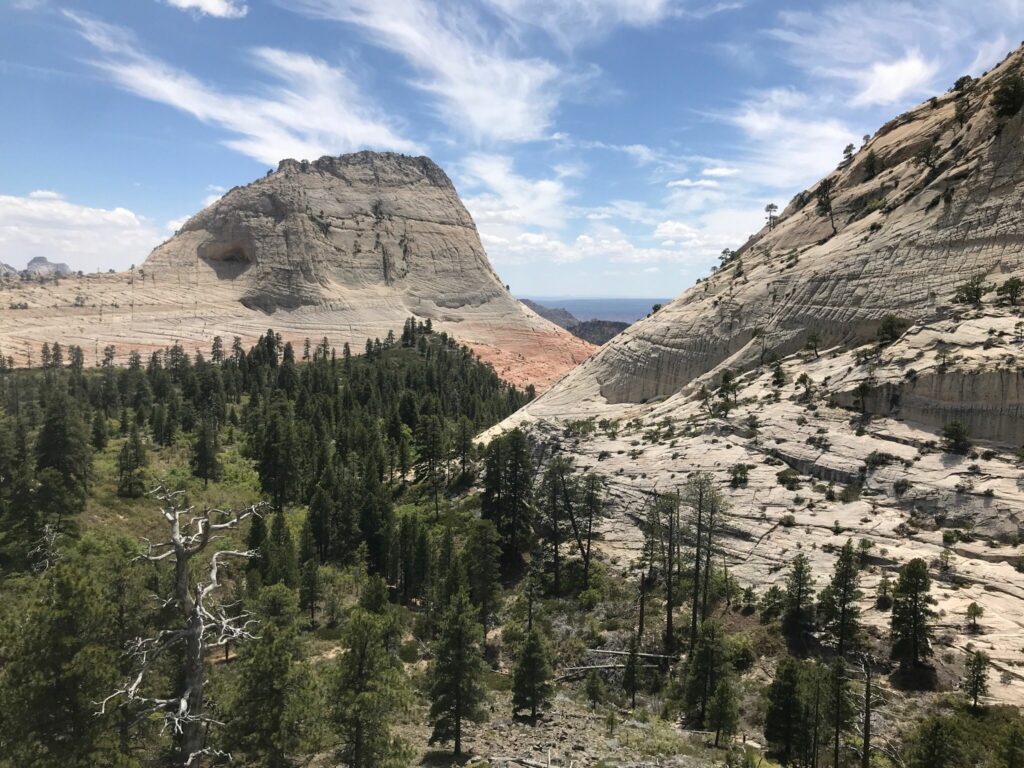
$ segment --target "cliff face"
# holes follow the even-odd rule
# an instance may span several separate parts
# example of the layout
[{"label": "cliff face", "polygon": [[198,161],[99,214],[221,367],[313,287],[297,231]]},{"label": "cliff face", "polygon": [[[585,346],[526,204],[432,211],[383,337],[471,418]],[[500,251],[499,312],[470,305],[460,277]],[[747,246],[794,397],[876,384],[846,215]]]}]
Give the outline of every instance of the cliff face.
[{"label": "cliff face", "polygon": [[145,268],[158,276],[198,262],[198,269],[217,279],[236,282],[246,305],[266,312],[307,306],[346,308],[366,288],[384,288],[411,304],[427,302],[450,310],[507,299],[507,293],[490,266],[471,218],[446,174],[428,158],[365,152],[339,157],[325,157],[314,162],[282,161],[277,171],[245,187],[235,189],[188,221],[173,239],[156,249],[146,262]]},{"label": "cliff face", "polygon": [[821,182],[831,185],[832,218],[816,204],[821,183],[796,196],[782,211],[773,229],[766,227],[741,248],[730,263],[654,315],[632,326],[559,386],[617,403],[637,403],[669,396],[710,372],[713,378],[723,367],[747,369],[767,350],[787,354],[802,347],[812,332],[820,336],[822,346],[859,344],[874,336],[882,317],[891,312],[909,320],[922,320],[949,303],[957,285],[976,273],[998,282],[1024,269],[1024,116],[999,117],[991,107],[993,91],[1022,68],[1024,52],[1018,50],[989,74],[961,90],[947,93],[886,123],[852,158]]},{"label": "cliff face", "polygon": [[0,315],[0,349],[26,363],[29,351],[46,341],[78,344],[91,351],[113,343],[122,355],[134,348],[144,350],[179,342],[206,350],[214,334],[251,341],[269,326],[292,341],[326,338],[337,347],[348,341],[359,350],[365,340],[399,331],[409,315],[427,320],[473,348],[508,380],[542,389],[590,354],[592,347],[529,310],[512,297],[489,264],[473,222],[447,175],[430,158],[362,152],[313,162],[284,160],[276,171],[244,187],[235,188],[187,222],[133,273],[72,278],[57,286],[9,285],[10,303],[28,308]]}]

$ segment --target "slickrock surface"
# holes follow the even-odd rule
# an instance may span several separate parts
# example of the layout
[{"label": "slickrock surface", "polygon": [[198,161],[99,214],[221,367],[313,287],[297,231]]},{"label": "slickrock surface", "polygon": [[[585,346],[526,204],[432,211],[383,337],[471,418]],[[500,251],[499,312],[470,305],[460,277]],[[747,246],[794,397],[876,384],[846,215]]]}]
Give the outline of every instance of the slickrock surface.
[{"label": "slickrock surface", "polygon": [[[785,384],[776,388],[770,366],[743,375],[736,408],[726,417],[709,417],[700,400],[681,394],[655,405],[611,405],[594,400],[573,411],[573,419],[539,418],[523,410],[504,425],[524,424],[546,453],[557,448],[572,457],[579,469],[599,472],[607,481],[615,510],[604,522],[602,547],[623,566],[638,556],[642,539],[637,523],[644,518],[652,491],[669,492],[683,486],[690,471],[710,471],[729,498],[730,514],[723,540],[724,560],[741,584],[782,585],[789,561],[800,550],[810,557],[821,589],[830,575],[834,555],[847,539],[871,542],[862,581],[864,621],[885,635],[889,616],[874,607],[875,589],[884,569],[894,579],[897,566],[919,556],[931,563],[940,618],[937,636],[960,653],[970,643],[990,654],[998,672],[993,677],[993,697],[1024,704],[1024,554],[1018,541],[1024,529],[1024,473],[1012,447],[977,439],[970,455],[944,453],[932,419],[943,422],[974,411],[970,396],[948,400],[944,393],[972,388],[1019,431],[1024,364],[1024,341],[1018,317],[1008,312],[973,315],[933,326],[912,327],[900,340],[869,359],[839,348],[796,354],[781,361]],[[986,609],[980,634],[966,634],[966,606],[974,600]],[[966,534],[949,547],[950,569],[940,568],[944,529]],[[732,488],[731,468],[740,463],[750,467],[747,483]],[[787,490],[776,476],[790,467],[799,474],[799,488]],[[987,388],[1001,380],[998,400]],[[801,372],[808,374],[810,385],[796,384]]]},{"label": "slickrock surface", "polygon": [[88,355],[101,355],[104,345],[115,344],[121,357],[134,348],[144,352],[174,343],[207,350],[214,335],[239,336],[248,344],[270,327],[292,342],[327,337],[335,347],[349,341],[358,352],[367,339],[398,332],[409,315],[431,322],[471,347],[508,380],[544,388],[590,354],[593,347],[533,313],[512,297],[490,266],[472,220],[447,175],[428,158],[363,152],[309,162],[283,160],[277,171],[245,187],[236,188],[188,221],[174,237],[154,250],[142,267],[129,273],[68,277],[42,284],[8,280],[1,292],[0,351],[24,365],[44,341],[81,345]]},{"label": "slickrock surface", "polygon": [[[693,470],[711,471],[731,500],[731,516],[723,546],[730,573],[760,589],[782,581],[789,562],[799,549],[811,557],[821,588],[830,573],[835,552],[849,538],[869,546],[863,605],[866,620],[884,636],[889,616],[873,607],[874,588],[882,574],[917,556],[930,561],[940,612],[939,640],[958,654],[970,644],[991,654],[997,669],[994,698],[1024,703],[1024,581],[1019,540],[1024,520],[1024,474],[1015,453],[1024,441],[1024,327],[1018,307],[995,308],[995,292],[987,291],[983,310],[952,303],[957,286],[978,273],[992,286],[1024,271],[1024,114],[998,119],[990,106],[993,88],[1024,64],[1024,51],[1018,51],[967,90],[938,97],[888,123],[831,177],[837,235],[815,203],[816,186],[787,205],[775,227],[752,238],[729,265],[619,335],[537,400],[485,436],[519,425],[529,430],[542,457],[558,446],[607,479],[615,500],[603,546],[624,565],[641,549],[639,528],[652,492],[676,490]],[[738,406],[726,417],[710,417],[699,396],[702,385],[714,392],[725,368],[744,373]],[[939,431],[954,418],[964,422],[976,444],[971,456],[943,453]],[[876,353],[873,341],[887,313],[914,323],[897,342]],[[966,633],[965,607],[973,600],[986,608],[981,633]],[[758,363],[775,355],[782,357],[783,387],[772,386],[772,367]],[[750,465],[748,482],[732,488],[730,469],[737,464]],[[799,489],[789,491],[776,477],[789,467],[799,473]],[[965,535],[947,534],[949,569],[941,567],[944,530],[960,529]],[[805,348],[811,333],[818,334],[820,358]],[[965,121],[957,118],[956,98],[969,99]],[[918,163],[913,158],[933,141],[936,148]],[[796,383],[802,372],[809,376],[809,393]],[[882,169],[871,177],[870,162]]]}]

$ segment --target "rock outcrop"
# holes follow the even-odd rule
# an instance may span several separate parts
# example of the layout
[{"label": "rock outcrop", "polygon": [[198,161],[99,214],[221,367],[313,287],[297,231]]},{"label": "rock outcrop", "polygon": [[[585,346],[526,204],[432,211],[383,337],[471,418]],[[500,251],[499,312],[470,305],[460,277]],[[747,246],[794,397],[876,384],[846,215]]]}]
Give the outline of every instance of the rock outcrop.
[{"label": "rock outcrop", "polygon": [[234,189],[189,220],[133,273],[87,276],[43,289],[29,285],[9,285],[10,304],[28,308],[0,315],[0,349],[25,363],[30,350],[48,341],[76,344],[91,352],[113,343],[121,354],[179,343],[206,350],[213,336],[239,336],[247,343],[271,326],[287,340],[328,338],[335,347],[347,341],[360,350],[366,339],[398,332],[409,315],[428,320],[472,348],[508,379],[542,389],[589,355],[593,347],[530,311],[511,296],[490,265],[471,218],[446,174],[428,158],[385,153],[364,152],[310,161],[285,160],[262,180]]}]

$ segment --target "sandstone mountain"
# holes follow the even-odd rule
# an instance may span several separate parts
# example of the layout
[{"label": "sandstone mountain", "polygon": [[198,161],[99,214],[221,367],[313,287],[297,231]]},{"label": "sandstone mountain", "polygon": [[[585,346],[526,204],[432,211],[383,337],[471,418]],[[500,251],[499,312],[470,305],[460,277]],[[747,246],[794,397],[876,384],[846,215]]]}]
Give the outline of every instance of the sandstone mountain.
[{"label": "sandstone mountain", "polygon": [[[974,646],[990,654],[1002,675],[992,694],[998,699],[1024,703],[1024,666],[1020,537],[1024,529],[1023,480],[1017,451],[1024,439],[1024,325],[1019,308],[992,290],[1024,272],[1024,48],[986,74],[891,120],[820,184],[798,195],[720,269],[653,315],[631,326],[536,401],[495,429],[527,428],[543,456],[555,448],[569,453],[581,469],[602,473],[617,499],[616,512],[605,522],[605,548],[625,563],[639,554],[641,522],[654,492],[674,491],[695,469],[710,472],[731,497],[731,515],[723,533],[723,566],[742,583],[779,584],[797,550],[812,558],[821,585],[836,551],[849,538],[861,544],[867,564],[862,608],[867,621],[881,628],[889,616],[873,607],[873,592],[883,573],[917,556],[931,563],[944,625],[963,625],[966,605],[976,600],[990,618]],[[941,432],[957,422],[966,427],[972,446],[952,454]],[[956,296],[959,286],[980,275],[981,297]],[[942,642],[963,645],[963,633],[947,632]],[[721,388],[725,370],[735,379]]]},{"label": "sandstone mountain", "polygon": [[362,152],[313,162],[286,160],[264,178],[230,192],[186,222],[173,238],[156,248],[140,269],[127,273],[72,278],[53,284],[8,284],[5,291],[8,304],[27,308],[0,314],[0,349],[25,364],[30,351],[55,340],[82,346],[89,355],[113,343],[121,354],[161,347],[177,341],[188,347],[207,350],[214,335],[241,337],[248,344],[270,326],[287,340],[328,338],[335,347],[349,341],[358,351],[366,340],[399,330],[410,315],[427,320],[471,347],[507,379],[544,388],[590,354],[592,347],[530,311],[512,297],[489,264],[473,222],[447,175],[430,158]]}]

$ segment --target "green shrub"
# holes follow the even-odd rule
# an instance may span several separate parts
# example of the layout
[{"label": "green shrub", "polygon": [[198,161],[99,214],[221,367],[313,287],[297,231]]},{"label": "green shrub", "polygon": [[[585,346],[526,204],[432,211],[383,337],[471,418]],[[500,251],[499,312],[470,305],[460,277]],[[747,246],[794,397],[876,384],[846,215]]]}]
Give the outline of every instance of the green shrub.
[{"label": "green shrub", "polygon": [[1009,118],[1015,116],[1024,106],[1024,80],[1018,72],[1006,78],[1002,84],[996,89],[992,97],[992,105],[996,115],[1001,118]]}]

